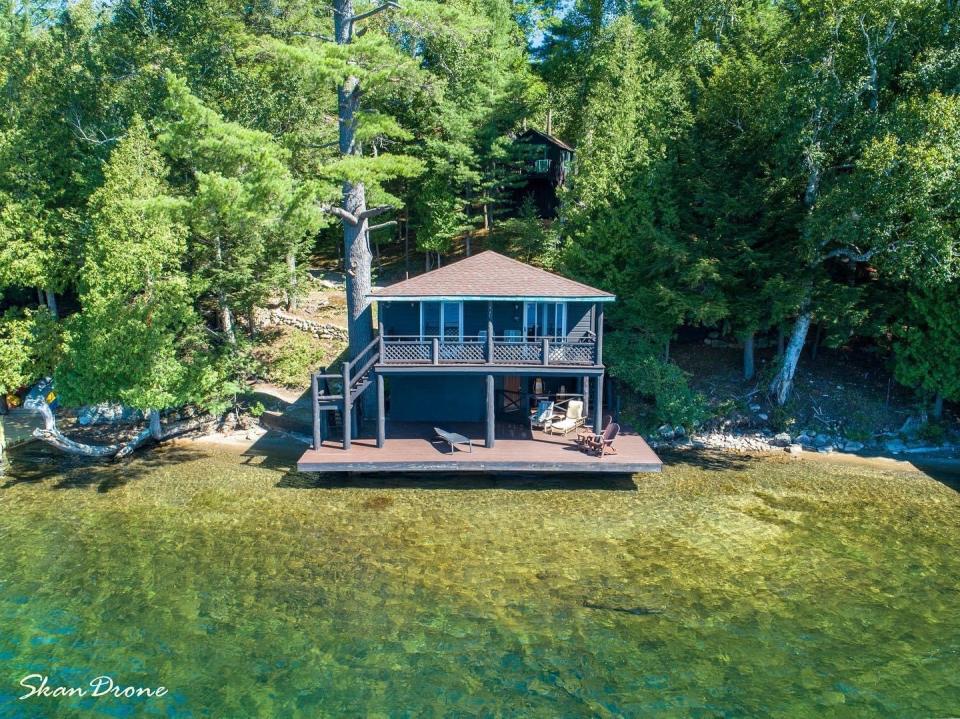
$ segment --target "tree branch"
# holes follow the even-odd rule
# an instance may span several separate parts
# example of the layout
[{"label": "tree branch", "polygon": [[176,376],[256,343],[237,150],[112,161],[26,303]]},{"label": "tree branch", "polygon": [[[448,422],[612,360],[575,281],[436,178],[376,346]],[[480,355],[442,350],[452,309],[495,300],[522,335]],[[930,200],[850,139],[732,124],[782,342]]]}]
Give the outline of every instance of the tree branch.
[{"label": "tree branch", "polygon": [[392,0],[388,0],[385,3],[368,11],[351,17],[349,21],[354,23],[373,16],[389,9],[399,9],[400,7],[398,3]]},{"label": "tree branch", "polygon": [[325,205],[321,207],[322,211],[335,216],[352,225],[358,225],[361,220],[349,212],[342,208],[334,206],[329,206]]},{"label": "tree branch", "polygon": [[835,258],[842,258],[848,261],[864,263],[869,262],[875,255],[884,250],[888,250],[895,249],[895,246],[884,248],[874,248],[865,252],[860,252],[854,249],[846,248],[837,248],[824,255],[824,260]]},{"label": "tree branch", "polygon": [[368,227],[368,232],[374,232],[374,231],[397,225],[399,223],[395,220],[391,220],[386,222],[375,225]]},{"label": "tree branch", "polygon": [[368,209],[361,213],[357,219],[360,222],[384,214],[393,210],[393,207],[386,205],[379,206]]}]

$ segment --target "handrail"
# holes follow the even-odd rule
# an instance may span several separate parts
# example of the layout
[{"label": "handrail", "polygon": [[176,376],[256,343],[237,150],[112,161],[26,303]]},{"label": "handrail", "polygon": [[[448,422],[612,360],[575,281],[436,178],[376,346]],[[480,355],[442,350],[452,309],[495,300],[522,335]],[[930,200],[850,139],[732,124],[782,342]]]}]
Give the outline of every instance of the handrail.
[{"label": "handrail", "polygon": [[358,363],[361,358],[370,350],[379,345],[379,336],[377,336],[365,347],[358,353],[354,359],[348,362],[348,367],[352,370]]}]

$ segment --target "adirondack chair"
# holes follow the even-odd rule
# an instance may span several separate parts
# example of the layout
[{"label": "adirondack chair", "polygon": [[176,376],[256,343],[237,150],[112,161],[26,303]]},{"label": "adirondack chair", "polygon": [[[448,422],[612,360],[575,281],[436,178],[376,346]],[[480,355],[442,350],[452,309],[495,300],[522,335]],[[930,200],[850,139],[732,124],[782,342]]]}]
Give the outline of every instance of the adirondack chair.
[{"label": "adirondack chair", "polygon": [[554,403],[549,400],[539,400],[536,411],[531,414],[530,421],[531,429],[546,429],[550,424],[554,417]]},{"label": "adirondack chair", "polygon": [[594,438],[587,440],[584,445],[585,451],[595,454],[601,458],[606,454],[617,454],[616,450],[612,445],[620,429],[619,423],[610,423],[601,435],[595,435]]},{"label": "adirondack chair", "polygon": [[605,415],[599,433],[592,428],[584,427],[580,429],[576,438],[577,445],[583,448],[588,440],[597,440],[602,434],[605,429],[609,426],[613,419],[611,415]]},{"label": "adirondack chair", "polygon": [[583,415],[583,402],[580,400],[570,400],[567,404],[566,414],[561,418],[553,420],[545,429],[548,433],[566,435],[570,432],[582,426],[585,422],[585,418]]}]

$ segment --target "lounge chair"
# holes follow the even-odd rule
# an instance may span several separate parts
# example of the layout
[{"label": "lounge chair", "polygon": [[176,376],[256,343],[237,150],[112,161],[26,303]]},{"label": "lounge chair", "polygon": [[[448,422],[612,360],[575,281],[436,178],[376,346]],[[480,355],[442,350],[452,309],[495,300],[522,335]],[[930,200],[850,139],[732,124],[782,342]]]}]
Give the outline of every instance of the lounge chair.
[{"label": "lounge chair", "polygon": [[613,419],[611,415],[605,415],[601,426],[598,432],[595,428],[585,427],[580,429],[576,438],[577,445],[583,447],[588,440],[598,441],[604,430],[609,426]]},{"label": "lounge chair", "polygon": [[567,404],[566,414],[561,418],[552,420],[549,425],[545,429],[548,433],[566,435],[570,432],[584,425],[585,421],[583,414],[583,402],[580,400],[570,400]]},{"label": "lounge chair", "polygon": [[539,400],[536,411],[531,414],[530,421],[531,429],[546,429],[550,424],[554,417],[554,403],[549,400]]},{"label": "lounge chair", "polygon": [[594,438],[588,438],[582,447],[586,451],[602,458],[606,454],[617,454],[616,450],[612,445],[620,429],[619,423],[610,423],[601,435],[595,435]]},{"label": "lounge chair", "polygon": [[436,435],[437,439],[447,442],[449,444],[451,454],[456,451],[455,445],[460,444],[468,444],[469,452],[472,453],[472,441],[467,437],[461,434],[446,431],[434,426],[434,431]]}]

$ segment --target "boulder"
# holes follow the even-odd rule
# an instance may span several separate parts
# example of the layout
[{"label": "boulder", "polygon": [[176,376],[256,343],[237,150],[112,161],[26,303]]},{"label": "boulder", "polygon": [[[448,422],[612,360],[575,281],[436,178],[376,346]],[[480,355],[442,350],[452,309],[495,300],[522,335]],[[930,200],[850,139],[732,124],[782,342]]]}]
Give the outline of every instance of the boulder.
[{"label": "boulder", "polygon": [[770,444],[781,447],[786,447],[791,445],[791,436],[787,432],[782,432],[777,434],[770,440]]},{"label": "boulder", "polygon": [[657,433],[661,438],[669,440],[674,438],[675,434],[674,430],[670,425],[664,424],[658,428]]},{"label": "boulder", "polygon": [[842,448],[844,452],[853,453],[858,452],[864,449],[864,445],[863,443],[851,440],[847,440],[849,441],[844,442]]},{"label": "boulder", "polygon": [[885,443],[884,448],[889,452],[893,454],[898,454],[904,452],[907,448],[906,444],[902,441],[898,439],[894,439]]},{"label": "boulder", "polygon": [[788,452],[793,455],[799,455],[803,453],[803,448],[801,444],[791,444],[787,449]]}]

